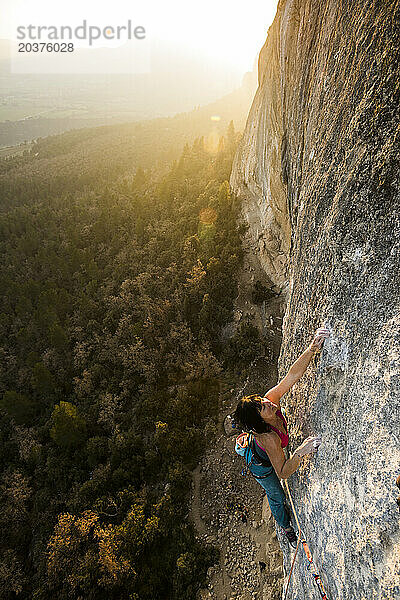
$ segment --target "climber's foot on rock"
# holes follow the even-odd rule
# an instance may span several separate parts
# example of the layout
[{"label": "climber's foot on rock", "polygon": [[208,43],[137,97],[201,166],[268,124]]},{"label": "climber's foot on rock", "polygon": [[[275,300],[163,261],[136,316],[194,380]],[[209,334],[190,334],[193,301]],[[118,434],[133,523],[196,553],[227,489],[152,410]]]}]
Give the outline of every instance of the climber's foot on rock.
[{"label": "climber's foot on rock", "polygon": [[296,548],[297,544],[297,536],[292,526],[288,526],[290,527],[284,528],[282,529],[290,545],[294,548]]}]

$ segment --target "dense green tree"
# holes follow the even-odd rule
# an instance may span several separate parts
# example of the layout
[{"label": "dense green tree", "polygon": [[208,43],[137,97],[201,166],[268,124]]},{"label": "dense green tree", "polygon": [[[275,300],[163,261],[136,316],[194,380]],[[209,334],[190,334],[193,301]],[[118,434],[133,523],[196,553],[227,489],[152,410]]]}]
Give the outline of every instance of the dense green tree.
[{"label": "dense green tree", "polygon": [[61,401],[54,409],[52,415],[52,420],[53,424],[50,430],[51,437],[58,446],[65,448],[72,448],[81,445],[83,442],[86,430],[86,424],[83,418],[79,415],[76,407],[69,402]]},{"label": "dense green tree", "polygon": [[6,391],[0,401],[0,408],[4,410],[9,415],[12,417],[17,425],[27,424],[31,422],[34,414],[34,403],[26,396],[13,391]]}]

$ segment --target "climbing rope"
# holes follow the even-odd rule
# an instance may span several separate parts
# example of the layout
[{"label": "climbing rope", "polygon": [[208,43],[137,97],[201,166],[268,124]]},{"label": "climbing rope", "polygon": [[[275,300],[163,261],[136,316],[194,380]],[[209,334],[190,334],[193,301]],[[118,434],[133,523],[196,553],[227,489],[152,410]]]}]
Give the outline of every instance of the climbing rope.
[{"label": "climbing rope", "polygon": [[291,568],[289,574],[288,580],[285,593],[284,598],[283,600],[286,600],[289,588],[291,578],[295,562],[296,557],[298,552],[300,541],[300,536],[299,534],[295,553],[292,561]]},{"label": "climbing rope", "polygon": [[328,600],[323,585],[321,578],[317,569],[313,561],[311,553],[307,543],[303,536],[302,532],[289,488],[287,481],[286,479],[285,483],[289,498],[298,529],[298,541],[294,558],[293,559],[291,568],[285,593],[284,600],[286,600],[287,595],[291,577],[293,571],[294,563],[297,553],[300,540],[304,550],[307,558],[309,562],[309,566],[311,574],[318,589],[320,596],[322,600]]}]

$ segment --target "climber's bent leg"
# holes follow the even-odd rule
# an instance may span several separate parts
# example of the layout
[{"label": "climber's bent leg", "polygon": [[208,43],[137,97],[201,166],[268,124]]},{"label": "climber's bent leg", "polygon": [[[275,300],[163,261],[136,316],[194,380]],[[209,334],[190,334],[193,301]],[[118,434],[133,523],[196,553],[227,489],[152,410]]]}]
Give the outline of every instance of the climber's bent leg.
[{"label": "climber's bent leg", "polygon": [[286,499],[285,494],[279,479],[274,471],[271,475],[263,479],[257,479],[261,486],[265,489],[270,509],[272,514],[279,525],[284,528],[290,527],[290,519],[288,511],[285,505],[285,501]]}]

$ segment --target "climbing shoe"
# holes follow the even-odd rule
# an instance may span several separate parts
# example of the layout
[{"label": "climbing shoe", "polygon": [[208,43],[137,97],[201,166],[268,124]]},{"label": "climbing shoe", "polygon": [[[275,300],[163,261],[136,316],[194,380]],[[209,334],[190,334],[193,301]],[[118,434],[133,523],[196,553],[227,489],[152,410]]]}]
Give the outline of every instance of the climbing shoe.
[{"label": "climbing shoe", "polygon": [[283,528],[283,532],[285,535],[290,545],[294,548],[296,548],[297,544],[297,536],[292,526],[287,527],[289,528]]}]

